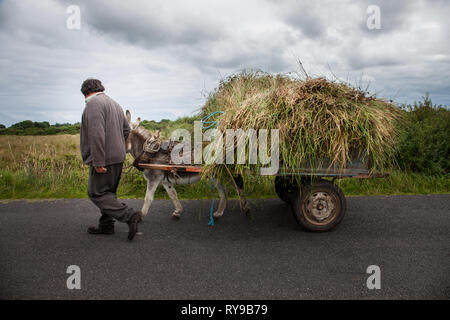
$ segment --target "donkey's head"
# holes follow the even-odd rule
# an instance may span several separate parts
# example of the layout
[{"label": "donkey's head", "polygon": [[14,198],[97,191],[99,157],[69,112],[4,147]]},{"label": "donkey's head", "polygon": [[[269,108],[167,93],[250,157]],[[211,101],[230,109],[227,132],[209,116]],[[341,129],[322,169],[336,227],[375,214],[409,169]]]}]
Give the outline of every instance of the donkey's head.
[{"label": "donkey's head", "polygon": [[131,121],[131,114],[129,110],[126,110],[126,116],[127,120],[131,129],[131,130],[126,142],[126,151],[131,154],[134,158],[138,157],[143,151],[143,146],[145,141],[150,139],[151,140],[156,140],[160,138],[160,132],[159,130],[153,133],[141,126],[140,127],[141,118],[138,117],[136,121]]}]

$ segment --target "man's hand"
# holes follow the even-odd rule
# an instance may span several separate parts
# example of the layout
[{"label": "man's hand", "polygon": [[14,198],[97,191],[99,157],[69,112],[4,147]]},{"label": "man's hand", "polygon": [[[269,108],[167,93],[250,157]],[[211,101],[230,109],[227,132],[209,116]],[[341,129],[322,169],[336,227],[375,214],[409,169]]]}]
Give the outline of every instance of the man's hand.
[{"label": "man's hand", "polygon": [[95,167],[95,171],[98,173],[106,173],[107,171],[108,170],[104,167]]}]

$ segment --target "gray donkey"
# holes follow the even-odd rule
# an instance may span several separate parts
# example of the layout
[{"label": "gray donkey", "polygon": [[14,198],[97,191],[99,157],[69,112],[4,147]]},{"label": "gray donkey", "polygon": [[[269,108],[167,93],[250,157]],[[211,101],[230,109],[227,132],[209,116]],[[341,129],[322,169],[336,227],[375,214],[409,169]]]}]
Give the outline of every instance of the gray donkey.
[{"label": "gray donkey", "polygon": [[[175,174],[171,174],[167,171],[150,169],[144,169],[143,174],[147,182],[147,188],[143,206],[141,210],[144,218],[146,216],[154,198],[154,194],[159,184],[162,184],[175,206],[175,210],[172,215],[174,219],[179,219],[182,212],[183,208],[177,196],[177,193],[174,187],[175,184],[190,184],[198,182],[201,177],[199,173],[191,172],[178,172]],[[131,154],[133,158],[138,160],[143,153],[144,145],[147,141],[158,141],[160,137],[160,132],[153,133],[140,126],[140,118],[133,122],[131,120],[131,113],[127,109],[126,115],[131,131],[127,140],[126,145],[127,152]],[[213,213],[213,218],[217,219],[222,216],[226,207],[227,195],[227,190],[221,181],[212,177],[211,180],[218,191],[220,199],[217,211]],[[248,204],[243,191],[242,177],[238,176],[234,178],[234,182],[240,197],[240,204],[241,210],[247,214],[249,211]],[[170,155],[162,150],[160,150],[151,155],[151,163],[158,164],[168,164]]]}]

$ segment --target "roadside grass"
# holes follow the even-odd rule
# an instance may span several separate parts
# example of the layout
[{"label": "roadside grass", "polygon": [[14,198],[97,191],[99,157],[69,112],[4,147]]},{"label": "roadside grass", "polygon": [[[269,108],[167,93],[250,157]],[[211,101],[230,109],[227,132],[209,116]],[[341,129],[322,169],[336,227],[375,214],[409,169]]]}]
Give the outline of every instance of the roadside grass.
[{"label": "roadside grass", "polygon": [[[0,136],[0,199],[35,199],[58,198],[86,198],[88,173],[88,167],[82,164],[79,152],[79,135],[55,135],[53,136]],[[370,179],[344,179],[336,181],[347,196],[366,195],[385,195],[450,193],[450,175],[429,175],[414,173],[410,173],[394,170],[388,178]],[[118,193],[120,198],[143,198],[145,194],[146,184],[141,172],[131,167],[131,159],[128,155]],[[180,199],[208,199],[212,197],[219,197],[208,181],[202,181],[193,185],[178,185],[176,189]],[[265,179],[256,183],[256,178],[247,177],[245,183],[245,192],[249,198],[272,198],[276,197],[273,186],[273,178]],[[164,189],[159,187],[155,195],[155,199],[169,199]],[[229,198],[236,198],[236,194],[229,183]]]},{"label": "roadside grass", "polygon": [[429,175],[414,173],[408,173],[398,170],[391,172],[389,177],[385,178],[367,179],[343,179],[337,181],[337,185],[343,190],[346,195],[365,195],[369,196],[374,195],[402,195],[425,194],[433,194],[450,193],[450,175],[445,175],[429,176]]}]

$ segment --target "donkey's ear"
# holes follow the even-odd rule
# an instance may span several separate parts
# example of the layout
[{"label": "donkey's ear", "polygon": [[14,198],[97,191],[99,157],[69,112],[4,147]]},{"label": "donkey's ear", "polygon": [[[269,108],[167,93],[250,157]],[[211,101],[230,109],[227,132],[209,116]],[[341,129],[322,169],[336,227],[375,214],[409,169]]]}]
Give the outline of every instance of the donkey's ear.
[{"label": "donkey's ear", "polygon": [[131,114],[129,110],[126,110],[126,116],[128,123],[131,123]]},{"label": "donkey's ear", "polygon": [[138,126],[139,126],[140,122],[141,122],[141,118],[139,116],[135,122],[135,125]]},{"label": "donkey's ear", "polygon": [[155,138],[159,138],[160,136],[161,130],[157,130],[154,135]]}]

